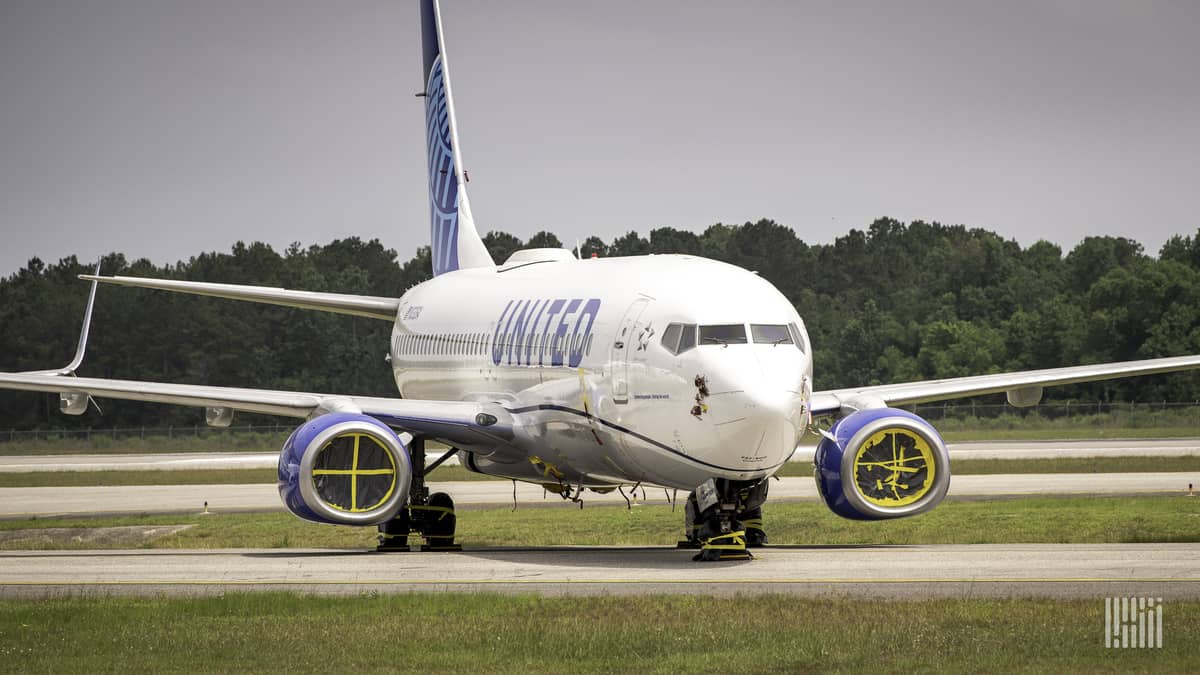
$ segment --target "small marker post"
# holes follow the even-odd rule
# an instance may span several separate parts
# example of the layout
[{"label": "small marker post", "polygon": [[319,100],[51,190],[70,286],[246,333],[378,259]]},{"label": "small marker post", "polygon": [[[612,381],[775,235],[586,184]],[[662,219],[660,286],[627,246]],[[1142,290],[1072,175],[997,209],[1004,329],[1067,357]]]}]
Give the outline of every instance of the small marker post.
[{"label": "small marker post", "polygon": [[1190,497],[1194,497],[1195,495],[1194,489],[1194,485],[1191,483],[1189,483],[1188,488],[1188,496]]}]

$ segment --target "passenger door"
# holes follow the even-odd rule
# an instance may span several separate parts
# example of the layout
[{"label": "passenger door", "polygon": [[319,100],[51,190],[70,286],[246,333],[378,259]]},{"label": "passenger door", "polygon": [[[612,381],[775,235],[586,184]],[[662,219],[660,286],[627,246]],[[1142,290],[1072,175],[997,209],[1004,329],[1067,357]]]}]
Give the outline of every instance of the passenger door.
[{"label": "passenger door", "polygon": [[616,331],[610,354],[613,402],[617,404],[624,404],[628,402],[629,394],[629,371],[628,356],[635,340],[639,319],[650,302],[648,298],[642,297],[634,301],[626,311]]}]

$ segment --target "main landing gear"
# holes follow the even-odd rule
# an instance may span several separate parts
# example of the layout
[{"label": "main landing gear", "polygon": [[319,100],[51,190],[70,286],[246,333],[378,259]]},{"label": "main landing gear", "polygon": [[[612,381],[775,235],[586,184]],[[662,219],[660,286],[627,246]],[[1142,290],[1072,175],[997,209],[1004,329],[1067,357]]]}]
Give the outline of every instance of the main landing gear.
[{"label": "main landing gear", "polygon": [[763,526],[762,506],[767,497],[768,479],[757,481],[731,481],[723,479],[711,479],[700,486],[689,496],[685,508],[685,539],[678,543],[678,548],[701,549],[693,561],[747,560],[753,557],[748,549],[763,546],[768,542]]},{"label": "main landing gear", "polygon": [[412,469],[409,503],[391,520],[378,526],[379,533],[377,551],[384,552],[409,552],[408,537],[411,532],[419,533],[422,538],[421,551],[462,551],[461,546],[455,543],[456,518],[453,501],[449,495],[442,492],[430,494],[425,482],[426,474],[450,456],[454,451],[449,452],[431,466],[426,469],[424,439],[414,438],[409,446]]}]

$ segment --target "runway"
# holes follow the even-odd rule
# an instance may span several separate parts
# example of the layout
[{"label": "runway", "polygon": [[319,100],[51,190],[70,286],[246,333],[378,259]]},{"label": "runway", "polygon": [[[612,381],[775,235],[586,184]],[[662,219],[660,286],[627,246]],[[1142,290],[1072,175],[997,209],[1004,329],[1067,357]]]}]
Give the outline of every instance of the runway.
[{"label": "runway", "polygon": [[[122,470],[126,471],[208,469],[268,469],[277,466],[278,453],[209,452],[196,453],[8,456],[0,456],[0,472],[81,471]],[[1200,455],[1200,438],[1177,439],[1134,439],[1067,441],[998,441],[949,443],[951,459],[1026,459],[1030,458],[1131,456],[1150,457]],[[792,462],[811,462],[815,446],[801,446],[792,458]],[[448,464],[457,464],[456,458],[452,458]]]},{"label": "runway", "polygon": [[559,595],[788,593],[809,596],[852,596],[868,598],[985,598],[1008,597],[1098,598],[1116,595],[1149,595],[1171,599],[1200,598],[1200,544],[1096,544],[1088,545],[990,545],[770,547],[756,551],[754,561],[692,563],[692,552],[667,548],[607,548],[479,549],[456,553],[380,553],[357,551],[301,550],[174,551],[169,550],[0,552],[0,595],[11,597],[62,594],[211,594],[242,590],[285,590],[329,594],[354,594],[368,592],[530,592]]},{"label": "runway", "polygon": [[[847,596],[869,598],[1002,598],[1006,597],[1095,598],[1119,595],[1150,595],[1167,598],[1200,598],[1200,544],[1152,544],[1094,545],[991,545],[772,547],[758,551],[754,562],[691,563],[691,552],[664,548],[610,548],[476,549],[457,554],[431,553],[381,554],[364,551],[294,550],[188,551],[158,550],[100,551],[0,551],[0,596],[42,596],[60,594],[211,594],[241,590],[284,590],[331,594],[422,591],[529,592],[557,595],[696,593],[715,595],[770,592],[812,596]],[[207,501],[212,512],[283,510],[274,484],[246,485],[121,486],[0,489],[0,517],[173,512],[199,512]],[[1058,494],[1185,494],[1188,482],[1200,485],[1200,475],[1189,473],[1123,473],[1119,474],[971,475],[953,477],[950,496],[960,498]],[[275,466],[275,454],[211,453],[207,454],[0,458],[0,471],[205,468],[250,468]],[[1200,439],[1162,441],[1116,441],[954,444],[952,457],[1169,456],[1200,454]],[[461,508],[513,504],[513,483],[501,481],[430,483],[433,490],[451,493]],[[791,477],[770,483],[772,501],[816,500],[815,485],[810,477]],[[516,499],[521,508],[545,505],[573,506],[533,485],[517,484]],[[650,487],[636,496],[639,503],[667,505],[667,493]],[[625,504],[619,493],[585,494],[585,504]]]},{"label": "runway", "polygon": [[[45,487],[0,488],[0,518],[40,517],[62,515],[199,512],[205,508],[220,512],[243,511],[280,511],[284,509],[274,484],[229,484],[222,485]],[[1061,474],[1011,474],[955,476],[952,480],[948,496],[962,498],[1047,495],[1186,494],[1189,482],[1200,487],[1200,473],[1176,472],[1153,473]],[[450,493],[459,507],[514,504],[514,484],[508,481],[486,480],[482,481],[430,482],[430,490]],[[818,496],[812,477],[786,477],[770,483],[770,500],[775,501],[817,500]],[[516,503],[526,506],[565,503],[556,495],[546,493],[540,486],[517,482],[515,489]],[[585,492],[584,504],[624,505],[626,501],[617,491],[604,494]],[[638,490],[637,502],[647,504],[668,504],[669,493],[660,488]]]}]

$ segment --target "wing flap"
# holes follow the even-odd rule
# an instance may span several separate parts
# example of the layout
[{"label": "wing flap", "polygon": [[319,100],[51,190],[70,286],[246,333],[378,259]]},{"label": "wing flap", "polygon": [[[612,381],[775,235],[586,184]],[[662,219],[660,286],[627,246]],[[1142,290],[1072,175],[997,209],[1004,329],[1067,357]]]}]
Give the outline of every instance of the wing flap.
[{"label": "wing flap", "polygon": [[1187,356],[1120,362],[976,376],[814,392],[812,399],[812,413],[818,415],[844,412],[880,402],[887,405],[906,405],[1005,392],[1026,387],[1062,385],[1188,370],[1200,368],[1200,355]]},{"label": "wing flap", "polygon": [[80,279],[109,284],[191,294],[345,314],[390,321],[395,320],[399,305],[399,299],[372,296],[304,291],[270,287],[117,276],[80,275]]}]

